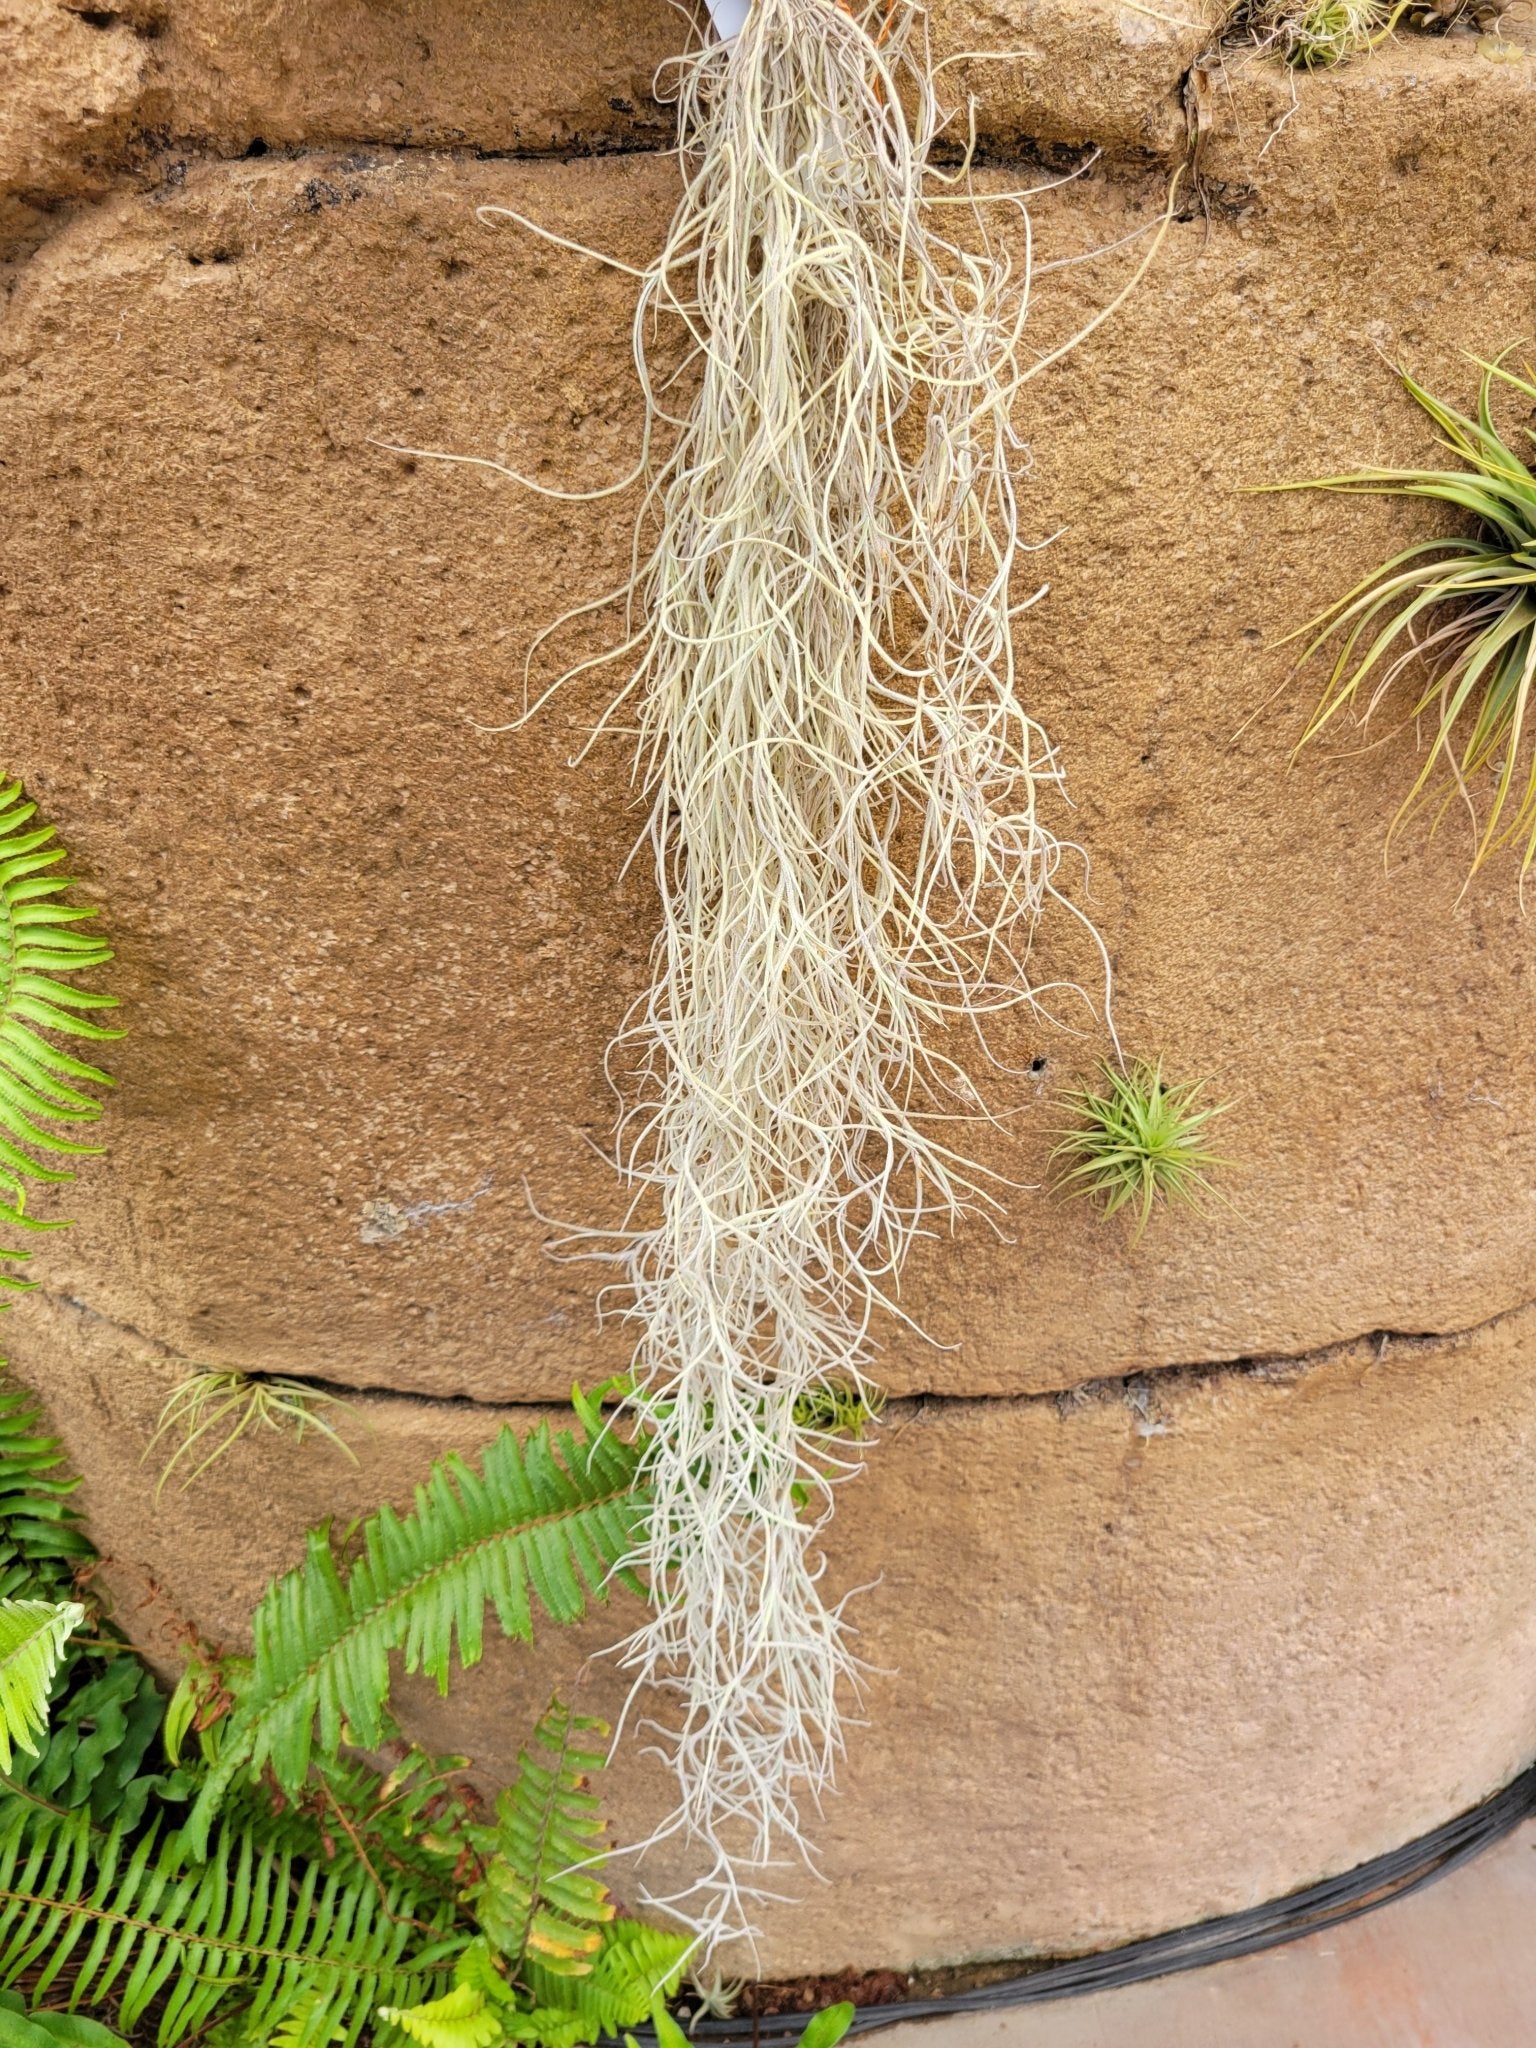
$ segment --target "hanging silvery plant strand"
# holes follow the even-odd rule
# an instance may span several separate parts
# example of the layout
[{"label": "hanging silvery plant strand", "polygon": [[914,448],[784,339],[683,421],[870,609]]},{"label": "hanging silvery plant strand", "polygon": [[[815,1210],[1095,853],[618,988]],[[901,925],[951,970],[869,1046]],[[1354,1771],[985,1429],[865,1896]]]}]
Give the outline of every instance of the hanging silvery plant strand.
[{"label": "hanging silvery plant strand", "polygon": [[[1000,195],[1019,217],[1015,255],[989,233],[963,171],[935,183],[928,152],[943,122],[916,0],[711,0],[724,33],[676,67],[682,194],[665,248],[639,277],[634,351],[647,411],[635,577],[624,591],[631,669],[615,702],[636,719],[662,919],[653,983],[616,1037],[612,1069],[629,1090],[616,1159],[635,1196],[632,1228],[597,1253],[618,1263],[637,1331],[632,1404],[651,1434],[646,1463],[655,1506],[636,1565],[650,1585],[654,1614],[624,1648],[637,1682],[677,1701],[661,1739],[679,1785],[675,1829],[707,1851],[708,1870],[673,1906],[712,1937],[742,1926],[768,1866],[805,1842],[800,1822],[831,1782],[858,1670],[840,1605],[823,1591],[820,1540],[841,1462],[806,1396],[860,1384],[913,1237],[995,1201],[986,1174],[955,1149],[956,1121],[987,1111],[951,1046],[983,1050],[991,1017],[1031,1001],[1028,942],[1068,853],[1049,823],[1061,776],[1051,744],[1015,694],[1013,574],[1019,549],[1014,406],[1021,384],[1062,350],[1019,368],[1031,246],[1021,194]],[[692,344],[685,377],[653,364],[653,339],[677,321]]]},{"label": "hanging silvery plant strand", "polygon": [[954,1112],[981,1109],[970,1082],[939,1047],[950,1026],[1026,999],[1023,947],[1062,858],[1039,804],[1059,775],[1048,740],[1017,702],[1010,635],[1019,449],[1010,415],[1028,272],[981,236],[979,254],[939,236],[923,193],[926,152],[940,118],[908,0],[843,10],[827,0],[755,0],[736,35],[681,66],[679,148],[686,184],[666,249],[644,276],[636,320],[642,378],[653,316],[677,315],[699,340],[697,395],[651,479],[655,540],[639,582],[645,625],[636,689],[663,921],[654,985],[623,1036],[646,1078],[621,1131],[622,1168],[651,1197],[653,1221],[622,1252],[637,1324],[636,1405],[655,1431],[647,1569],[655,1613],[627,1648],[640,1679],[676,1690],[681,1712],[667,1735],[686,1831],[714,1860],[688,1910],[718,1930],[740,1921],[740,1889],[792,1843],[832,1776],[856,1670],[842,1613],[820,1584],[828,1445],[796,1415],[808,1390],[862,1377],[874,1310],[889,1303],[907,1246],[926,1219],[953,1218],[978,1196],[977,1178],[950,1148]]}]

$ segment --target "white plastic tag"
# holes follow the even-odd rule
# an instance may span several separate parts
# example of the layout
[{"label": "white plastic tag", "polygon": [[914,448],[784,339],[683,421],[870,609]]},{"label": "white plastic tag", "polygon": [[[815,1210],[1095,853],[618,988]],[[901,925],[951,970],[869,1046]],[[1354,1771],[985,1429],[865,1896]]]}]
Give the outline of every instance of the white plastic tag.
[{"label": "white plastic tag", "polygon": [[721,41],[728,41],[734,38],[744,25],[751,0],[707,0],[716,32]]}]

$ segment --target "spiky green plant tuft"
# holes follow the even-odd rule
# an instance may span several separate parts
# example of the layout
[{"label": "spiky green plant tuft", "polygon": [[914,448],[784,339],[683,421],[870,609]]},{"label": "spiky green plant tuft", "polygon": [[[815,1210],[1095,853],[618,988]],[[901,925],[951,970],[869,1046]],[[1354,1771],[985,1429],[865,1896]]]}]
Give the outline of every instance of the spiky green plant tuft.
[{"label": "spiky green plant tuft", "polygon": [[1428,719],[1434,731],[1429,752],[1388,833],[1388,843],[1408,820],[1429,809],[1432,830],[1459,797],[1472,817],[1476,843],[1471,872],[1503,846],[1521,843],[1521,878],[1536,857],[1536,746],[1530,717],[1536,674],[1536,474],[1499,435],[1490,403],[1496,381],[1536,404],[1536,383],[1503,367],[1502,357],[1482,367],[1476,419],[1447,407],[1402,371],[1403,386],[1441,430],[1442,444],[1467,466],[1458,470],[1380,469],[1269,487],[1378,494],[1438,501],[1473,517],[1475,532],[1426,539],[1403,549],[1299,631],[1312,636],[1301,663],[1342,635],[1324,693],[1301,739],[1311,743],[1349,710],[1365,725],[1402,681],[1410,681],[1405,723]]},{"label": "spiky green plant tuft", "polygon": [[163,1407],[145,1455],[168,1436],[179,1438],[162,1470],[155,1492],[157,1497],[179,1466],[196,1457],[200,1446],[213,1441],[180,1482],[184,1492],[251,1429],[290,1430],[297,1441],[311,1427],[355,1463],[351,1448],[319,1411],[325,1407],[344,1409],[347,1404],[339,1397],[306,1382],[282,1377],[256,1376],[237,1369],[206,1369],[190,1376],[173,1390]]},{"label": "spiky green plant tuft", "polygon": [[[78,928],[97,915],[96,910],[62,903],[72,878],[52,872],[67,856],[51,825],[37,823],[37,806],[25,797],[20,781],[0,782],[0,1184],[11,1200],[0,1199],[0,1219],[15,1229],[35,1231],[60,1227],[59,1220],[44,1222],[26,1213],[26,1183],[67,1183],[74,1174],[59,1161],[94,1154],[101,1149],[67,1137],[51,1126],[88,1124],[100,1116],[100,1105],[77,1084],[111,1087],[110,1076],[60,1049],[53,1037],[102,1042],[123,1036],[120,1030],[92,1021],[91,1013],[116,1007],[117,997],[82,990],[58,979],[94,969],[114,957],[103,940]],[[0,1289],[19,1290],[29,1284],[0,1272]],[[25,1260],[25,1251],[2,1250],[0,1259]]]},{"label": "spiky green plant tuft", "polygon": [[1289,65],[1310,70],[1329,67],[1369,53],[1390,34],[1410,2],[1405,0],[1319,0],[1263,0],[1249,12],[1248,21],[1262,45],[1275,48]]},{"label": "spiky green plant tuft", "polygon": [[1103,1089],[1087,1086],[1062,1096],[1060,1106],[1079,1120],[1063,1131],[1051,1158],[1063,1165],[1056,1184],[1062,1193],[1098,1200],[1107,1218],[1128,1207],[1136,1214],[1134,1238],[1141,1237],[1158,1199],[1199,1207],[1213,1193],[1208,1172],[1227,1163],[1208,1147],[1209,1126],[1229,1105],[1195,1106],[1204,1082],[1170,1085],[1163,1080],[1161,1060],[1135,1060],[1127,1069],[1106,1058],[1102,1063]]},{"label": "spiky green plant tuft", "polygon": [[884,1391],[869,1385],[831,1379],[808,1389],[797,1399],[794,1414],[796,1426],[808,1434],[862,1441],[878,1420],[885,1404]]}]

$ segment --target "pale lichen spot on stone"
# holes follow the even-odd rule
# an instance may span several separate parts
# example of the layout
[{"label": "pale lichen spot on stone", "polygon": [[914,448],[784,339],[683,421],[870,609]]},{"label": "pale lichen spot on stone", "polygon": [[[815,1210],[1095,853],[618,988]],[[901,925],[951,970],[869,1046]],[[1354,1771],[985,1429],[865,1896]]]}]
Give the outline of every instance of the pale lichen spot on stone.
[{"label": "pale lichen spot on stone", "polygon": [[358,1236],[363,1244],[378,1244],[396,1241],[407,1232],[409,1223],[405,1213],[395,1204],[383,1198],[366,1200],[362,1206]]}]

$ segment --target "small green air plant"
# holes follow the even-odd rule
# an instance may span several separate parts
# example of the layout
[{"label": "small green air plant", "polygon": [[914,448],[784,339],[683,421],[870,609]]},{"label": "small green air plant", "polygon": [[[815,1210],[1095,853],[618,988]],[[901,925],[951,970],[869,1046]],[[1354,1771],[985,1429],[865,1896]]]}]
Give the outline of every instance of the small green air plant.
[{"label": "small green air plant", "polygon": [[[355,1463],[355,1452],[319,1411],[325,1407],[346,1410],[345,1400],[309,1383],[280,1376],[255,1375],[235,1369],[197,1371],[173,1389],[159,1415],[157,1427],[144,1452],[146,1459],[165,1438],[179,1439],[163,1467],[156,1486],[156,1499],[179,1467],[196,1457],[198,1461],[181,1478],[184,1492],[251,1429],[290,1431],[297,1442],[312,1428]],[[212,1438],[211,1448],[197,1452]]]},{"label": "small green air plant", "polygon": [[1299,0],[1262,0],[1249,14],[1250,24],[1264,47],[1276,47],[1286,63],[1296,68],[1312,70],[1330,67],[1369,53],[1390,35],[1412,0],[1398,0],[1394,6],[1386,0]]},{"label": "small green air plant", "polygon": [[1133,1241],[1139,1240],[1159,1199],[1200,1209],[1208,1199],[1220,1199],[1207,1176],[1228,1163],[1209,1148],[1210,1125],[1229,1105],[1195,1106],[1204,1082],[1171,1085],[1163,1079],[1161,1060],[1137,1059],[1126,1068],[1107,1058],[1101,1062],[1104,1087],[1086,1086],[1060,1097],[1060,1106],[1078,1121],[1058,1133],[1060,1141],[1050,1157],[1062,1166],[1055,1185],[1062,1194],[1094,1198],[1108,1218],[1129,1207],[1135,1214]]},{"label": "small green air plant", "polygon": [[863,1442],[869,1431],[879,1420],[886,1398],[882,1390],[872,1385],[835,1379],[813,1385],[797,1397],[794,1408],[795,1426],[808,1434]]},{"label": "small green air plant", "polygon": [[1433,832],[1451,804],[1460,798],[1472,816],[1476,845],[1468,880],[1496,850],[1521,843],[1521,881],[1536,855],[1536,748],[1529,715],[1536,676],[1536,474],[1499,435],[1490,403],[1496,380],[1536,404],[1536,384],[1504,367],[1502,358],[1483,363],[1476,420],[1452,410],[1399,370],[1405,388],[1442,431],[1442,445],[1467,465],[1459,470],[1381,469],[1265,487],[1272,490],[1327,490],[1433,500],[1472,516],[1476,531],[1420,540],[1394,556],[1296,633],[1311,636],[1298,668],[1341,635],[1327,686],[1299,744],[1313,742],[1348,710],[1365,726],[1402,679],[1415,676],[1406,722],[1431,719],[1434,734],[1422,768],[1388,831],[1387,846],[1408,821],[1428,809]]},{"label": "small green air plant", "polygon": [[[89,1124],[100,1116],[100,1105],[81,1086],[111,1087],[111,1077],[52,1042],[57,1037],[89,1042],[116,1040],[123,1032],[93,1020],[92,1013],[116,1007],[117,997],[79,989],[59,979],[97,968],[114,958],[111,949],[97,936],[81,929],[98,912],[61,902],[73,879],[53,871],[68,857],[52,826],[37,821],[37,805],[26,798],[19,781],[0,781],[0,1192],[0,1220],[14,1229],[33,1232],[63,1227],[62,1220],[43,1221],[27,1213],[27,1183],[61,1184],[74,1177],[62,1160],[92,1155],[100,1151],[47,1127]],[[31,1284],[0,1271],[0,1290],[23,1291]],[[5,1249],[0,1260],[26,1260],[26,1251]]]}]

